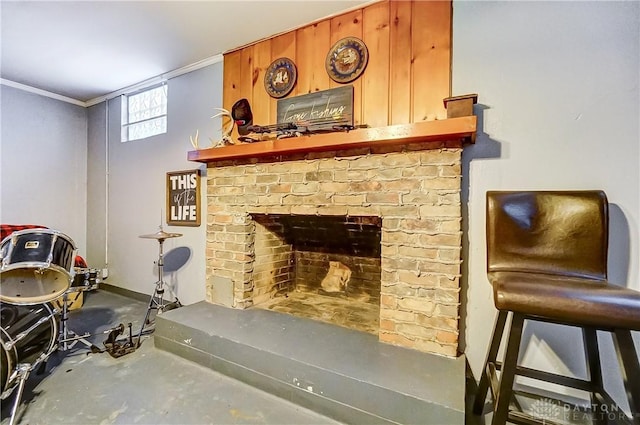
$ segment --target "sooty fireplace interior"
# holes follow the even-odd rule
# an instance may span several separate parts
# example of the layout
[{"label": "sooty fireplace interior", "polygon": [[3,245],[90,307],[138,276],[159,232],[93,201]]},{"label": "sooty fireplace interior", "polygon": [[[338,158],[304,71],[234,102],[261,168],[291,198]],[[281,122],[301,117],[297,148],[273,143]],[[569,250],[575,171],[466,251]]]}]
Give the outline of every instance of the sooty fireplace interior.
[{"label": "sooty fireplace interior", "polygon": [[381,274],[381,218],[373,216],[330,216],[263,214],[251,214],[256,226],[255,235],[255,255],[253,276],[254,288],[254,306],[297,315],[377,334],[379,329]]}]

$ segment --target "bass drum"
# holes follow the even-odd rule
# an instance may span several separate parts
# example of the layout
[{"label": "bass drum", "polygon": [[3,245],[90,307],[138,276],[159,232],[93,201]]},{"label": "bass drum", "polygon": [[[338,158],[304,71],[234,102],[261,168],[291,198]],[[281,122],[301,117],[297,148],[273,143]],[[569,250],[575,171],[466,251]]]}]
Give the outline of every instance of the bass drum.
[{"label": "bass drum", "polygon": [[55,350],[58,333],[58,327],[54,312],[49,304],[44,304],[32,306],[23,306],[0,303],[1,343],[0,355],[1,359],[0,370],[0,393],[4,393],[16,383],[12,376],[17,364],[22,363],[31,364],[33,368],[47,358]]}]

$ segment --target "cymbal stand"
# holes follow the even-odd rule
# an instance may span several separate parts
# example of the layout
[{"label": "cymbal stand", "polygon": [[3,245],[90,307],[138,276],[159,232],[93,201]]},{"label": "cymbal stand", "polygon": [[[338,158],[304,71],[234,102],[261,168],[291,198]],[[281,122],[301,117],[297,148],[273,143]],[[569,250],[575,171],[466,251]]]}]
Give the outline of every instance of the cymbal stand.
[{"label": "cymbal stand", "polygon": [[159,255],[157,263],[158,276],[158,280],[155,284],[155,288],[149,302],[145,317],[138,335],[137,342],[138,347],[140,344],[142,335],[145,327],[149,322],[150,314],[152,310],[157,310],[156,314],[160,314],[164,311],[179,307],[181,307],[181,303],[168,285],[167,284],[167,289],[171,292],[174,297],[174,301],[169,303],[165,301],[164,297],[165,287],[165,283],[163,277],[163,269],[164,265],[163,256],[163,246],[164,238],[158,238],[159,246]]}]

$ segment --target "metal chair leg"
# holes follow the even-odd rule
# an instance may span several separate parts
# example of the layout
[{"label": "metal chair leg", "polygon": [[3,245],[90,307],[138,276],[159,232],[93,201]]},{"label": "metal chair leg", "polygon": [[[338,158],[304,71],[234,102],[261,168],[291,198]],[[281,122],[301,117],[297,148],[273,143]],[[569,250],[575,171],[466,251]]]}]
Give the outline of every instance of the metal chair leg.
[{"label": "metal chair leg", "polygon": [[[584,343],[584,347],[587,373],[591,386],[590,398],[592,406],[601,404],[597,396],[597,392],[603,392],[604,388],[601,366],[597,335],[597,331],[593,328],[583,327],[582,331]],[[601,415],[594,415],[593,420],[594,424],[601,425],[607,425],[607,419]]]},{"label": "metal chair leg", "polygon": [[496,320],[490,345],[481,375],[473,406],[473,413],[479,415],[483,413],[486,398],[490,383],[490,374],[488,370],[490,364],[495,363],[503,335],[508,312],[504,311],[499,311]]},{"label": "metal chair leg", "polygon": [[509,406],[513,392],[513,387],[517,365],[519,350],[525,318],[523,314],[513,313],[508,340],[501,372],[498,393],[495,397],[494,404],[494,411],[492,419],[492,425],[504,425],[508,417],[509,410]]},{"label": "metal chair leg", "polygon": [[631,420],[633,424],[640,425],[640,378],[640,367],[632,336],[630,331],[617,329],[612,334],[614,338],[614,343],[618,359],[620,365],[621,373],[631,413]]}]

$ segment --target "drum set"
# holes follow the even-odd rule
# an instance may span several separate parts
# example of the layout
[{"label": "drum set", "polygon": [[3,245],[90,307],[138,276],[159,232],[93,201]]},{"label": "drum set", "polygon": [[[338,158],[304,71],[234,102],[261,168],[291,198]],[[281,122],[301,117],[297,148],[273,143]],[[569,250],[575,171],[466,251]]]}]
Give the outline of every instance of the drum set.
[{"label": "drum set", "polygon": [[[68,351],[79,342],[90,348],[92,353],[107,352],[116,358],[134,351],[140,344],[145,327],[151,324],[150,315],[153,310],[158,314],[182,305],[163,277],[164,258],[163,244],[166,239],[179,237],[183,234],[165,232],[160,225],[158,232],[139,236],[143,238],[156,240],[159,244],[159,256],[157,262],[158,280],[149,302],[143,323],[134,343],[129,322],[129,339],[121,342],[117,339],[124,331],[123,324],[101,332],[109,335],[104,343],[106,350],[101,350],[86,339],[92,334],[78,335],[67,326],[71,294],[97,289],[101,280],[98,270],[74,267],[76,255],[76,246],[71,238],[57,230],[45,229],[28,229],[15,231],[0,242],[0,379],[0,399],[5,400],[17,387],[17,393],[12,409],[10,423],[12,425],[23,393],[25,383],[31,372],[37,369],[42,372],[50,355],[57,349]],[[169,302],[165,299],[165,289],[173,295],[173,301]]]},{"label": "drum set", "polygon": [[[80,341],[91,348],[94,353],[98,348],[85,339],[91,334],[78,335],[67,327],[70,294],[97,289],[100,282],[98,270],[74,267],[76,248],[72,239],[59,231],[48,229],[28,229],[14,232],[0,242],[0,358],[0,399],[4,400],[18,387],[18,391],[12,410],[10,424],[13,423],[26,381],[33,370],[43,370],[50,355],[58,348],[67,351]],[[56,307],[56,303],[62,306],[60,310]]]}]

